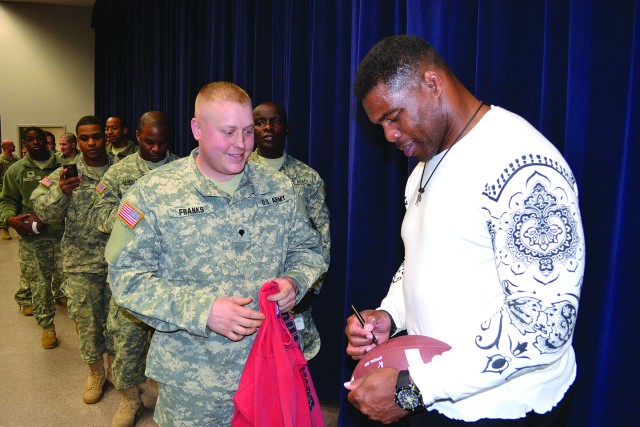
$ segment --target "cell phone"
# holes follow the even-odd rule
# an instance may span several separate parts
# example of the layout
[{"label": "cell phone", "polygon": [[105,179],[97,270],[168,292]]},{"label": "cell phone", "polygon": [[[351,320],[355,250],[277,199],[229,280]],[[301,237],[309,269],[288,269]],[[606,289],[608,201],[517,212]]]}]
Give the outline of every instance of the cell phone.
[{"label": "cell phone", "polygon": [[65,179],[67,179],[73,177],[77,177],[78,175],[77,165],[75,164],[69,164],[64,166],[65,175]]}]

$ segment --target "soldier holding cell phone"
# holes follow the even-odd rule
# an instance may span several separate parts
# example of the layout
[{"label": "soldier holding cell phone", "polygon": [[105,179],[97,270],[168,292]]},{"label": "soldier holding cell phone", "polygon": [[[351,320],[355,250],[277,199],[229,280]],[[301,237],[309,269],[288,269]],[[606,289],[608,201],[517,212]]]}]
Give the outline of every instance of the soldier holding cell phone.
[{"label": "soldier holding cell phone", "polygon": [[64,250],[63,257],[63,265],[66,278],[63,289],[68,299],[68,311],[71,318],[76,322],[80,343],[80,351],[83,361],[89,365],[89,374],[83,393],[83,401],[89,404],[98,402],[102,397],[105,375],[103,356],[105,352],[113,354],[110,342],[105,334],[105,326],[110,294],[106,281],[107,266],[104,257],[104,250],[108,237],[97,230],[91,218],[91,210],[96,198],[96,187],[104,174],[115,161],[105,150],[106,139],[101,120],[93,116],[85,116],[79,120],[76,129],[81,150],[81,154],[76,157],[76,162],[59,168],[50,175],[47,185],[43,183],[32,194],[35,210],[44,222],[64,220],[66,228],[62,240]]}]

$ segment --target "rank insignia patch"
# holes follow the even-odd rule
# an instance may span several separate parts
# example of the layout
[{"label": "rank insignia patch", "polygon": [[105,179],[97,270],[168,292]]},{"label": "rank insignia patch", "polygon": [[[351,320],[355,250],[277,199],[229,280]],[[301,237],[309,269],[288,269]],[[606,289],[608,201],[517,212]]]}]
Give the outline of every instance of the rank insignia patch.
[{"label": "rank insignia patch", "polygon": [[128,202],[125,202],[121,207],[118,212],[118,216],[126,225],[132,229],[136,226],[139,221],[145,216],[143,214]]}]

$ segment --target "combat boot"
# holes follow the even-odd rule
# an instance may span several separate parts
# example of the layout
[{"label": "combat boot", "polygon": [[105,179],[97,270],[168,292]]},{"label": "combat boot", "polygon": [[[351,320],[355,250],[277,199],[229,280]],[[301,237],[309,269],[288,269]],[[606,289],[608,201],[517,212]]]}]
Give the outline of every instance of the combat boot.
[{"label": "combat boot", "polygon": [[25,306],[21,306],[21,313],[25,316],[32,316],[33,314],[33,308],[31,305],[27,305]]},{"label": "combat boot", "polygon": [[121,394],[122,398],[117,411],[112,420],[111,427],[130,427],[134,426],[136,418],[144,412],[144,406],[140,395],[142,391],[138,385],[131,387],[118,392]]},{"label": "combat boot", "polygon": [[96,403],[101,400],[103,393],[103,389],[105,381],[105,371],[102,358],[99,360],[90,364],[89,365],[89,375],[83,391],[83,399],[84,403],[91,404]]},{"label": "combat boot", "polygon": [[43,348],[48,349],[54,349],[57,345],[57,340],[55,328],[53,322],[51,325],[44,327],[42,332],[41,339],[41,343]]}]

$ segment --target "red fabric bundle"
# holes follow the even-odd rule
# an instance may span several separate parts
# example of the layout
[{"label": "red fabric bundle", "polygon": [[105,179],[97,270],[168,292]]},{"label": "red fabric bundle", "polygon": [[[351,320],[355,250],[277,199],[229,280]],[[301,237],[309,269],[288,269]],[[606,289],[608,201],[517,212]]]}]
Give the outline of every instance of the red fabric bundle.
[{"label": "red fabric bundle", "polygon": [[278,282],[272,281],[264,284],[259,291],[259,302],[260,310],[266,317],[258,332],[254,343],[250,352],[236,393],[233,399],[235,407],[232,423],[233,427],[324,427],[324,419],[307,364],[303,354],[281,316],[277,312],[276,302],[267,301],[267,297],[279,291]]}]

